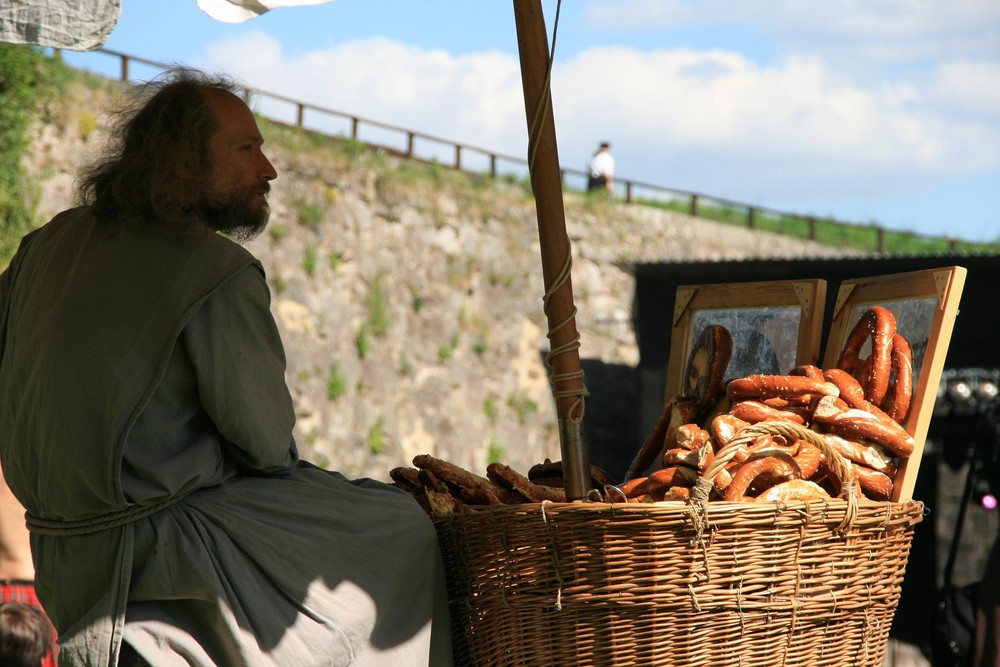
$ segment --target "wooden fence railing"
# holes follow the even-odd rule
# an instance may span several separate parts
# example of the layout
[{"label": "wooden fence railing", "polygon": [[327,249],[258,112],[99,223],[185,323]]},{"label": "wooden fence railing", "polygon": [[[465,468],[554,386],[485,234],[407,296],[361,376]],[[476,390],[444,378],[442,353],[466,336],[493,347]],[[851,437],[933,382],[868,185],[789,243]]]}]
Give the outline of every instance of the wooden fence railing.
[{"label": "wooden fence railing", "polygon": [[[943,237],[933,237],[907,232],[891,232],[875,224],[864,225],[775,210],[719,197],[616,177],[615,186],[624,190],[623,202],[664,205],[698,215],[712,209],[729,222],[738,222],[750,228],[764,228],[763,222],[769,222],[766,228],[821,242],[840,239],[849,229],[856,241],[857,237],[870,238],[865,244],[870,251],[886,253],[888,236],[902,237],[913,245],[943,247],[953,252],[963,247],[974,249],[982,245]],[[247,93],[262,100],[288,105],[294,110],[292,119],[282,120],[269,113],[259,112],[270,120],[334,136],[338,134],[306,124],[308,114],[317,114],[346,123],[339,134],[379,149],[412,159],[438,163],[453,169],[488,174],[493,177],[500,175],[501,163],[510,166],[523,175],[527,174],[528,161],[524,158],[507,155],[336,110],[318,106],[267,91],[247,87]],[[107,49],[98,49],[91,53],[101,53],[118,59],[120,64],[118,79],[124,82],[132,80],[131,67],[135,62],[162,72],[170,65]],[[436,154],[431,158],[417,150],[417,141],[451,150],[450,162],[439,160]],[[582,170],[562,168],[563,186],[578,178],[583,190],[588,174]],[[402,140],[402,145],[385,143],[387,134]],[[373,129],[384,138],[364,138],[363,131],[370,134]],[[479,161],[480,169],[469,168],[470,163]]]}]

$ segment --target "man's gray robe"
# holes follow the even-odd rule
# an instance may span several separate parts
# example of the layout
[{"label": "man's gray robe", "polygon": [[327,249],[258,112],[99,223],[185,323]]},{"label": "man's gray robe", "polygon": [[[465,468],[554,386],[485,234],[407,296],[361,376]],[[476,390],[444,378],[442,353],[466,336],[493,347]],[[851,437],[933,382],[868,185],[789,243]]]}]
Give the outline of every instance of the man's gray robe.
[{"label": "man's gray robe", "polygon": [[442,568],[433,527],[409,495],[371,480],[353,481],[298,460],[292,434],[294,411],[284,378],[285,361],[261,265],[244,248],[214,233],[194,242],[131,226],[110,226],[96,221],[87,207],[68,211],[26,238],[0,283],[0,461],[9,484],[29,513],[38,596],[59,630],[63,665],[115,665],[121,652],[155,665],[413,665],[450,663],[450,642]]}]

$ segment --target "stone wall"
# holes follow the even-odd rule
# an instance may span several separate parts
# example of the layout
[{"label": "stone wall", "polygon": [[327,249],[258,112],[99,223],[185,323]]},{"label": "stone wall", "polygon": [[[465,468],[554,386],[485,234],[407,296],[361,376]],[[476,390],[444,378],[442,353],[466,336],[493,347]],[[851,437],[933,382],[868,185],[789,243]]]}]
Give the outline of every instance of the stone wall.
[{"label": "stone wall", "polygon": [[[548,348],[542,304],[543,284],[533,201],[520,182],[471,176],[361,150],[350,142],[306,136],[264,122],[266,151],[280,174],[271,191],[271,228],[248,246],[265,265],[273,295],[272,309],[287,347],[287,380],[299,413],[295,436],[305,456],[348,475],[386,479],[390,468],[408,465],[415,454],[430,453],[482,474],[489,460],[500,460],[520,471],[545,458],[559,459],[558,433],[544,356]],[[638,353],[631,324],[634,283],[628,266],[634,261],[715,260],[837,254],[835,249],[640,206],[593,200],[566,193],[566,224],[574,255],[572,277],[587,385],[594,395],[587,408],[587,422],[604,449],[617,446],[629,456],[647,434],[637,432],[633,415]],[[102,143],[112,83],[105,86],[79,86],[44,113],[46,122],[36,125],[27,165],[37,187],[39,223],[71,204],[73,175]]]}]

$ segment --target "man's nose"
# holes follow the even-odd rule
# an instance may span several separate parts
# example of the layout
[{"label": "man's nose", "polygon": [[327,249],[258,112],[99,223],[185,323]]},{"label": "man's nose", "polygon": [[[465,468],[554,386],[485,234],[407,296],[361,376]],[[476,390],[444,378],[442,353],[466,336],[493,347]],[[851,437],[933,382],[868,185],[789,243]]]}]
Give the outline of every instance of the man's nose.
[{"label": "man's nose", "polygon": [[259,176],[263,180],[271,181],[277,178],[277,173],[274,167],[267,157],[261,151],[260,155],[261,161]]}]

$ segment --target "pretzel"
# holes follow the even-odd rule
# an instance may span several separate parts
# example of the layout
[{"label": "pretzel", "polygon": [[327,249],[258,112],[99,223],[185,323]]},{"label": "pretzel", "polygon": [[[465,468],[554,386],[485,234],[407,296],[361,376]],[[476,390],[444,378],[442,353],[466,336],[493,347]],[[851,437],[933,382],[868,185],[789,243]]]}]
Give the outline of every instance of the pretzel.
[{"label": "pretzel", "polygon": [[418,492],[423,486],[419,476],[419,469],[410,467],[398,467],[390,470],[389,475],[397,487],[412,494]]},{"label": "pretzel", "polygon": [[662,497],[670,487],[677,486],[692,487],[699,477],[698,472],[692,468],[684,466],[673,466],[666,468],[662,468],[645,477],[629,479],[616,487],[628,498],[632,499],[648,495],[655,497]]},{"label": "pretzel", "polygon": [[449,486],[443,481],[439,479],[435,473],[427,469],[418,469],[418,478],[421,488],[426,491],[433,491],[442,494],[450,494],[451,490]]},{"label": "pretzel", "polygon": [[742,501],[751,487],[760,477],[767,486],[773,486],[777,480],[801,479],[801,471],[791,456],[782,452],[776,452],[770,455],[746,461],[733,475],[732,481],[725,490],[725,501]]},{"label": "pretzel", "polygon": [[[461,505],[460,501],[455,498],[449,493],[444,493],[425,488],[418,498],[418,501],[429,515],[437,517],[444,517],[458,512]],[[425,502],[420,502],[422,498]]]},{"label": "pretzel", "polygon": [[[875,405],[864,398],[864,391],[858,380],[842,369],[830,369],[824,372],[829,376],[831,381],[840,388],[842,403],[834,402],[843,409],[853,408],[866,411],[878,418],[886,421],[894,425],[900,423],[884,412],[879,406]],[[812,409],[814,413],[816,404],[814,403]]]},{"label": "pretzel", "polygon": [[685,371],[683,398],[693,402],[699,412],[708,409],[723,392],[724,378],[732,352],[733,342],[731,334],[725,327],[715,324],[710,324],[701,331],[691,351]]},{"label": "pretzel", "polygon": [[821,424],[827,430],[847,438],[859,438],[872,441],[882,445],[893,455],[903,458],[909,457],[914,447],[913,437],[901,426],[893,421],[880,418],[870,412],[855,408],[843,409],[827,396],[817,402],[817,407],[813,414],[814,422]]},{"label": "pretzel", "polygon": [[663,459],[663,466],[668,467],[680,465],[688,466],[700,471],[705,469],[714,457],[714,451],[711,444],[706,440],[702,447],[696,450],[690,450],[678,447],[665,452]]},{"label": "pretzel", "polygon": [[751,400],[743,400],[733,404],[730,410],[730,414],[748,423],[756,423],[770,419],[777,419],[794,422],[801,425],[805,423],[805,419],[799,414],[795,412],[773,408],[759,401]]},{"label": "pretzel", "polygon": [[675,434],[675,443],[678,448],[694,451],[700,450],[710,439],[710,433],[696,424],[691,424],[685,424],[678,427]]},{"label": "pretzel", "polygon": [[908,415],[912,396],[912,352],[908,343],[904,337],[897,333],[893,338],[891,356],[892,381],[880,405],[887,415],[898,423],[904,424]]},{"label": "pretzel", "polygon": [[731,380],[726,387],[726,393],[730,400],[755,399],[775,397],[784,398],[809,394],[817,394],[838,396],[840,391],[831,383],[803,376],[787,375],[767,375],[755,374]]},{"label": "pretzel", "polygon": [[872,442],[849,440],[832,433],[826,433],[825,436],[828,442],[836,452],[849,461],[862,464],[890,476],[894,476],[897,468],[894,458],[879,444]]},{"label": "pretzel", "polygon": [[851,467],[858,482],[859,487],[866,496],[873,500],[883,501],[891,499],[893,488],[893,480],[888,476],[882,473],[862,465],[851,463]]},{"label": "pretzel", "polygon": [[757,437],[753,442],[746,447],[745,452],[739,452],[734,456],[734,460],[738,460],[742,457],[743,462],[777,454],[782,457],[794,457],[799,451],[799,445],[794,442],[789,442],[784,436],[776,434]]},{"label": "pretzel", "polygon": [[561,477],[538,477],[531,479],[529,475],[530,482],[540,486],[545,486],[557,488],[565,488],[565,480]]},{"label": "pretzel", "polygon": [[868,410],[870,403],[865,399],[864,390],[860,383],[855,377],[845,370],[838,368],[833,368],[823,371],[824,378],[829,382],[833,383],[839,389],[839,396],[849,407]]},{"label": "pretzel", "polygon": [[788,443],[782,435],[761,434],[748,443],[740,445],[733,453],[731,460],[723,469],[734,472],[745,462],[753,458],[758,458],[778,452],[784,455],[791,456],[798,452],[798,446],[793,443]]},{"label": "pretzel", "polygon": [[562,465],[562,461],[551,461],[548,457],[543,462],[532,465],[527,472],[527,476],[531,481],[535,481],[539,478],[562,478],[563,474]]},{"label": "pretzel", "polygon": [[767,489],[755,498],[756,502],[785,502],[818,499],[827,499],[831,498],[829,493],[815,482],[805,479],[792,479],[777,484]]},{"label": "pretzel", "polygon": [[[846,371],[858,379],[865,391],[866,399],[876,405],[881,403],[888,388],[891,369],[891,352],[896,329],[896,319],[889,310],[881,306],[871,306],[859,319],[846,341],[836,367]],[[859,358],[859,353],[864,343],[870,339],[872,344],[869,368],[863,368],[864,364]]]},{"label": "pretzel", "polygon": [[414,457],[413,464],[418,468],[430,472],[454,490],[460,500],[470,504],[501,504],[497,486],[489,480],[466,470],[454,464],[427,454],[421,454]]},{"label": "pretzel", "polygon": [[667,501],[672,500],[679,500],[683,501],[688,499],[690,496],[691,488],[684,486],[672,486],[664,493],[663,500]]},{"label": "pretzel", "polygon": [[801,475],[804,480],[810,479],[819,469],[823,461],[823,455],[820,449],[811,443],[805,440],[797,440],[795,444],[797,448],[797,452],[793,455],[793,458],[800,468]]},{"label": "pretzel", "polygon": [[538,503],[547,500],[555,502],[566,502],[565,490],[555,487],[538,485],[508,466],[501,463],[491,463],[486,467],[487,477],[498,486],[512,490],[526,501],[532,503]]},{"label": "pretzel", "polygon": [[414,494],[415,498],[427,514],[440,517],[456,513],[464,507],[464,503],[453,495],[448,485],[437,477],[434,473],[429,470],[419,469],[417,473],[418,490]]},{"label": "pretzel", "polygon": [[767,434],[757,436],[751,443],[743,444],[734,452],[731,460],[717,475],[713,483],[714,489],[723,495],[732,482],[735,475],[747,461],[774,455],[785,457],[793,457],[799,450],[799,445],[787,442],[784,437]]},{"label": "pretzel", "polygon": [[808,364],[805,364],[794,367],[789,373],[789,375],[798,376],[802,376],[810,378],[814,380],[821,381],[825,380],[823,370],[814,365]]},{"label": "pretzel", "polygon": [[710,432],[716,446],[716,452],[727,444],[741,429],[749,425],[749,423],[730,414],[726,413],[715,416],[710,423]]},{"label": "pretzel", "polygon": [[[562,461],[552,461],[546,457],[545,462],[536,464],[530,467],[527,474],[527,478],[536,484],[563,488],[565,484]],[[598,489],[615,484],[616,480],[606,471],[591,463],[590,468],[591,485]]]},{"label": "pretzel", "polygon": [[811,415],[813,395],[806,394],[799,396],[791,396],[786,398],[780,397],[772,397],[764,398],[760,401],[769,407],[794,412],[798,414],[808,421],[808,417]]},{"label": "pretzel", "polygon": [[672,399],[666,403],[665,407],[655,427],[638,452],[629,467],[625,475],[626,480],[632,479],[643,474],[657,459],[661,457],[663,450],[674,447],[676,429],[682,425],[694,421],[696,413],[696,408],[693,402],[677,399]]}]

